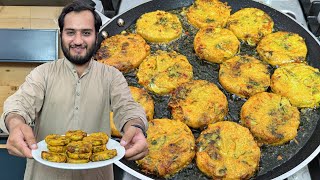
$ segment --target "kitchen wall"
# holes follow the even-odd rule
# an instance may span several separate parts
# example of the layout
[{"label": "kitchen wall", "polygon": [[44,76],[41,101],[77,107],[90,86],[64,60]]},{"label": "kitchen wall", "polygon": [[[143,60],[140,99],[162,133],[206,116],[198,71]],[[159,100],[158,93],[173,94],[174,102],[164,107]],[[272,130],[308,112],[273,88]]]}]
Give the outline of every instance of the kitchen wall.
[{"label": "kitchen wall", "polygon": [[[0,28],[7,29],[59,29],[57,20],[60,13],[63,7],[55,7],[33,6],[0,6]],[[38,63],[6,63],[0,62],[0,113],[4,112],[3,111],[3,103],[5,99],[16,91],[19,86],[23,83],[27,74],[33,69],[40,64]],[[60,49],[59,54],[59,58],[63,57],[62,51]]]}]

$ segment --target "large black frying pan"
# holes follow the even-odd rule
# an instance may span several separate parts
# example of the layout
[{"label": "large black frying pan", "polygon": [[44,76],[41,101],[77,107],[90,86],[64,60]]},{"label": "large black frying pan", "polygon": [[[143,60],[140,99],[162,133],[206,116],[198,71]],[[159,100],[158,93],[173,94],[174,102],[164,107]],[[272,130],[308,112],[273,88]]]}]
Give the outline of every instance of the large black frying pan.
[{"label": "large black frying pan", "polygon": [[[320,152],[320,123],[318,123],[320,117],[320,113],[319,109],[301,109],[301,122],[296,140],[281,146],[275,147],[262,146],[262,154],[260,167],[256,175],[253,179],[283,179],[294,173],[312,160]],[[318,68],[320,67],[320,44],[312,34],[302,26],[288,16],[263,4],[249,0],[222,0],[232,7],[232,13],[243,8],[250,7],[255,7],[264,11],[270,15],[275,24],[275,31],[283,30],[297,33],[305,39],[308,49],[307,61],[309,65]],[[213,82],[219,86],[227,96],[229,101],[229,110],[228,119],[237,122],[239,121],[239,114],[241,106],[245,101],[244,99],[239,99],[228,93],[222,88],[217,80],[219,65],[207,63],[197,58],[194,54],[192,40],[193,33],[191,36],[184,36],[170,45],[171,49],[175,50],[182,54],[186,55],[194,69],[194,77],[197,79],[204,79]],[[111,19],[101,30],[98,37],[98,43],[100,44],[107,33],[110,36],[118,34],[124,30],[134,30],[134,25],[137,19],[144,13],[159,10],[171,11],[172,10],[190,6],[194,0],[154,0],[140,5]],[[155,113],[154,118],[171,117],[170,111],[166,105],[170,97],[166,96],[160,96],[150,93],[155,101]],[[170,179],[208,179],[198,170],[194,162]],[[158,179],[157,177],[143,174],[139,169],[134,162],[130,162],[122,159],[117,165],[123,169],[142,179],[147,176],[151,178]],[[124,74],[130,85],[139,86],[134,72]],[[248,54],[257,56],[253,48],[247,46],[242,44],[240,54]],[[192,27],[184,24],[185,31],[192,31]],[[152,46],[152,50],[159,48],[165,49],[166,46]],[[195,137],[199,136],[199,131],[193,130]]]}]

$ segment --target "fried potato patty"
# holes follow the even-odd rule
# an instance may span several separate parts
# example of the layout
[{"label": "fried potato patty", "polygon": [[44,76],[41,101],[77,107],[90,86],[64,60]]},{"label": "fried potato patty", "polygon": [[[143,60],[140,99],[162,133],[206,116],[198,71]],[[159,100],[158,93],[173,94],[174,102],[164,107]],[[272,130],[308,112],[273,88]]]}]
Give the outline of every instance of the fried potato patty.
[{"label": "fried potato patty", "polygon": [[231,58],[232,57],[238,52],[240,47],[240,43],[236,36],[233,33],[233,32],[227,29],[215,28],[211,27],[207,27],[199,30],[196,35],[194,39],[194,48],[197,55],[202,59],[204,59],[211,62],[217,63],[221,63],[226,60]]},{"label": "fried potato patty", "polygon": [[67,146],[67,151],[73,153],[87,153],[92,152],[92,144],[90,142],[82,141],[72,141],[74,142],[70,142]]},{"label": "fried potato patty", "polygon": [[73,159],[68,157],[67,159],[67,163],[78,164],[88,163],[90,160],[91,159]]},{"label": "fried potato patty", "polygon": [[102,161],[106,160],[111,159],[116,156],[117,156],[117,152],[116,149],[114,149],[108,150],[107,148],[107,150],[99,152],[93,153],[91,157],[91,160],[94,162],[98,161]]},{"label": "fried potato patty", "polygon": [[138,83],[144,86],[148,90],[161,95],[167,94],[169,93],[183,83],[190,81],[193,77],[193,73],[192,66],[187,60],[186,56],[180,54],[174,51],[169,52],[158,50],[157,52],[149,56],[143,61],[139,67],[137,74],[138,79]]},{"label": "fried potato patty", "polygon": [[122,137],[122,135],[115,125],[113,117],[113,112],[110,112],[110,123],[111,131],[111,135],[115,137]]},{"label": "fried potato patty", "polygon": [[55,146],[47,145],[47,147],[50,152],[61,153],[65,153],[66,151],[66,146]]},{"label": "fried potato patty", "polygon": [[278,31],[279,32],[272,33],[264,37],[259,43],[257,47],[257,51],[262,59],[270,64],[274,66],[288,63],[297,62],[304,62],[306,58],[307,52],[307,48],[306,44],[304,40],[300,35],[290,32]]},{"label": "fried potato patty", "polygon": [[107,149],[105,144],[101,145],[93,146],[92,148],[92,152],[95,153],[103,151],[106,151]]},{"label": "fried potato patty", "polygon": [[300,119],[300,115],[299,110],[291,105],[288,99],[277,94],[271,93],[263,92],[255,95],[249,98],[244,104],[241,109],[241,121],[243,125],[249,128],[249,129],[259,142],[266,144],[276,145],[280,145],[285,143],[295,138],[297,134],[297,130],[299,126]]},{"label": "fried potato patty", "polygon": [[144,109],[148,120],[149,120],[153,119],[154,111],[154,102],[152,98],[145,89],[132,86],[129,86],[130,90],[130,91],[135,102],[139,103],[143,108]]},{"label": "fried potato patty", "polygon": [[249,45],[254,46],[266,35],[271,33],[273,29],[274,23],[270,16],[266,13],[260,9],[256,8],[244,8],[240,10],[231,15],[229,19],[228,20],[226,27],[232,31],[239,39],[245,42]]},{"label": "fried potato patty", "polygon": [[320,101],[320,74],[319,69],[313,67],[302,63],[291,63],[280,66],[278,69],[277,68],[271,77],[271,88],[274,93],[279,94],[285,97],[287,97],[293,106],[304,108],[305,107],[311,107],[309,108],[319,107]]},{"label": "fried potato patty", "polygon": [[196,141],[197,148],[196,157],[196,163],[199,169],[205,174],[210,177],[214,179],[248,179],[253,176],[255,172],[258,168],[261,153],[259,148],[252,135],[248,129],[234,122],[222,121],[214,124],[210,124],[206,130],[202,131],[200,135]]},{"label": "fried potato patty", "polygon": [[67,145],[70,141],[70,139],[65,136],[63,136],[56,134],[50,134],[45,137],[45,141],[48,145],[55,146],[62,146]]},{"label": "fried potato patty", "polygon": [[67,161],[67,157],[65,153],[58,153],[52,152],[42,151],[41,154],[41,158],[48,161],[53,162],[59,163],[63,163]]},{"label": "fried potato patty", "polygon": [[81,130],[70,130],[66,132],[65,136],[71,140],[72,141],[79,141],[83,139],[83,138],[87,136],[87,133]]},{"label": "fried potato patty", "polygon": [[[143,108],[144,109],[148,120],[152,120],[153,119],[154,111],[154,102],[152,98],[145,89],[132,86],[130,86],[129,85],[130,91],[135,102],[138,102]],[[116,137],[120,137],[122,136],[120,132],[116,127],[114,123],[113,116],[113,112],[111,112],[110,115],[111,131],[111,135]]]},{"label": "fried potato patty", "polygon": [[101,138],[88,136],[89,137],[86,137],[82,140],[90,143],[94,146],[106,144],[106,141],[105,140]]},{"label": "fried potato patty", "polygon": [[142,159],[135,162],[141,167],[144,172],[153,174],[160,177],[169,177],[175,174],[187,166],[191,162],[195,155],[195,142],[194,137],[191,131],[188,126],[183,123],[179,121],[167,119],[155,119],[149,122],[149,127],[147,131],[148,136],[147,139],[149,149],[149,153]]},{"label": "fried potato patty", "polygon": [[68,151],[67,150],[67,154],[68,158],[75,159],[89,159],[91,157],[92,153],[93,152],[83,153],[72,153]]},{"label": "fried potato patty", "polygon": [[100,48],[97,52],[95,56],[98,62],[99,62],[113,66],[119,70],[123,72],[127,72],[138,67],[144,58],[150,54],[150,46],[146,42],[140,35],[136,34],[128,33],[124,33],[126,34],[121,34],[110,37],[103,40],[100,46]]},{"label": "fried potato patty", "polygon": [[241,97],[247,98],[257,93],[261,92],[266,91],[270,84],[270,75],[267,64],[250,56],[236,56],[228,60],[221,64],[219,72],[219,81],[224,88],[229,92],[237,95]]},{"label": "fried potato patty", "polygon": [[223,3],[217,0],[196,0],[194,4],[188,8],[186,15],[189,22],[191,24],[197,28],[202,28],[210,26],[213,27],[223,27],[225,26],[230,15],[231,9],[232,8],[226,4],[228,3]]},{"label": "fried potato patty", "polygon": [[182,34],[182,26],[180,21],[178,17],[175,15],[168,12],[158,10],[156,11],[143,14],[137,21],[136,24],[136,32],[142,36],[145,39],[151,42],[160,43],[166,43],[176,39]]},{"label": "fried potato patty", "polygon": [[223,120],[226,115],[228,111],[228,102],[226,97],[220,89],[214,84],[204,80],[194,80],[180,86],[176,91],[174,91],[168,105],[171,109],[173,119],[181,121],[193,128],[203,128],[209,124],[215,122]]}]

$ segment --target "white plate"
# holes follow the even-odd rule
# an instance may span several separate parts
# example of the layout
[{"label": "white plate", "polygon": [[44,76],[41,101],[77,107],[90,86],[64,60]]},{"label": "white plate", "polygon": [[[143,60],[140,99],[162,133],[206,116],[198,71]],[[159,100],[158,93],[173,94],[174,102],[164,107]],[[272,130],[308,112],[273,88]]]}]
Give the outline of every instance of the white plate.
[{"label": "white plate", "polygon": [[116,149],[117,151],[117,156],[111,159],[103,161],[94,162],[90,162],[81,164],[63,163],[58,163],[47,161],[41,158],[41,152],[44,151],[48,151],[46,142],[44,140],[39,142],[37,145],[38,145],[38,149],[34,150],[32,150],[32,155],[35,160],[45,165],[56,168],[65,169],[89,169],[101,167],[106,166],[120,160],[125,154],[125,149],[124,147],[120,145],[120,143],[114,140],[109,138],[107,145],[106,145],[108,149]]}]

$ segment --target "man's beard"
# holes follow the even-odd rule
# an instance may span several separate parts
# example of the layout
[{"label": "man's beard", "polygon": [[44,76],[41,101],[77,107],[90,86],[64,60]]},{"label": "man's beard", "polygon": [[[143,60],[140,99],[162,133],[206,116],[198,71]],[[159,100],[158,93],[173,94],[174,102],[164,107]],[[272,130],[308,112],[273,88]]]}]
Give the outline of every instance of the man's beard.
[{"label": "man's beard", "polygon": [[[78,65],[82,65],[88,62],[89,62],[93,55],[95,50],[95,47],[96,43],[93,43],[91,47],[88,48],[88,45],[74,45],[69,47],[65,46],[63,42],[62,41],[61,47],[62,45],[62,50],[66,58],[72,63]],[[72,56],[70,53],[70,48],[72,47],[76,47],[78,46],[82,47],[85,46],[84,48],[88,49],[87,50],[86,54],[84,56],[78,55]]]}]

